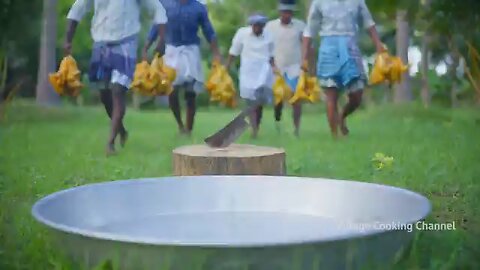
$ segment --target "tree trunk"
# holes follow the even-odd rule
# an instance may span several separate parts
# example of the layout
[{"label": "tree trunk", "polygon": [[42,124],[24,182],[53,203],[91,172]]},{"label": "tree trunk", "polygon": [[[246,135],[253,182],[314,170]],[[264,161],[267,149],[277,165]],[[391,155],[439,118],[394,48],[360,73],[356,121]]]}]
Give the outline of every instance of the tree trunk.
[{"label": "tree trunk", "polygon": [[49,73],[54,72],[56,68],[56,56],[55,52],[56,46],[56,31],[57,11],[56,13],[57,0],[43,0],[43,14],[42,31],[40,49],[40,58],[38,70],[36,93],[36,98],[37,104],[50,106],[53,105],[58,105],[60,101],[58,94],[54,91],[48,80]]},{"label": "tree trunk", "polygon": [[[397,27],[397,34],[396,38],[397,48],[397,54],[402,60],[406,64],[408,64],[409,35],[409,24],[407,20],[407,10],[397,10],[397,22],[396,20]],[[407,102],[412,100],[412,94],[410,82],[410,75],[408,71],[403,74],[402,78],[402,82],[396,86],[394,96],[394,103],[400,103]]]},{"label": "tree trunk", "polygon": [[[431,100],[430,88],[428,79],[430,54],[429,47],[431,38],[430,34],[429,27],[427,27],[422,38],[421,55],[422,55],[421,64],[421,72],[422,84],[421,95],[423,104],[426,108],[430,106]],[[422,4],[425,9],[429,9],[431,0],[424,0]]]},{"label": "tree trunk", "polygon": [[285,151],[281,149],[251,145],[234,144],[224,149],[219,149],[211,148],[205,145],[192,145],[180,147],[173,151],[173,174],[177,176],[210,175],[272,175],[281,176],[286,174]]},{"label": "tree trunk", "polygon": [[[316,63],[315,58],[316,60],[315,53],[315,37],[316,39],[318,33],[311,33],[312,37],[312,41],[309,49],[309,55],[311,56],[308,60],[308,71],[309,69],[311,75],[316,74]],[[308,0],[303,3],[305,3],[305,7],[306,13],[305,13],[307,17],[306,19],[308,19],[308,15],[312,2],[312,0]]]},{"label": "tree trunk", "polygon": [[451,80],[452,84],[451,85],[451,104],[453,108],[454,108],[458,107],[459,103],[458,102],[458,95],[457,97],[459,90],[457,72],[459,66],[460,60],[459,54],[455,51],[452,51],[451,56],[451,63],[449,67],[449,76]]},{"label": "tree trunk", "polygon": [[430,38],[429,33],[425,32],[425,33],[422,39],[422,45],[421,52],[422,56],[421,63],[421,70],[422,84],[421,95],[423,104],[425,107],[429,107],[431,102],[431,100],[430,89],[428,80],[429,66],[429,49],[428,49]]}]

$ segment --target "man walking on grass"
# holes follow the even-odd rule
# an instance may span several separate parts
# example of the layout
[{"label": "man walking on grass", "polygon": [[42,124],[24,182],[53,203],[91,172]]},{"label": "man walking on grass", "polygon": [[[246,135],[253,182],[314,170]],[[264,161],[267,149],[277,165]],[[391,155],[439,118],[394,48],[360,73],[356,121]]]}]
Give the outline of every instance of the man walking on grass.
[{"label": "man walking on grass", "polygon": [[[276,65],[279,70],[292,90],[295,92],[301,71],[302,59],[302,43],[303,31],[306,25],[300,20],[293,18],[293,13],[296,9],[295,0],[280,0],[278,8],[280,14],[280,18],[268,22],[265,31],[271,35],[274,41],[274,56]],[[300,102],[293,104],[293,113],[294,131],[295,137],[299,135],[300,120],[302,111]],[[275,119],[278,127],[280,122],[283,108],[283,102],[274,107]]]},{"label": "man walking on grass", "polygon": [[[339,128],[342,135],[349,135],[346,118],[359,108],[362,100],[363,90],[367,85],[367,76],[362,63],[362,54],[360,50],[357,37],[361,29],[367,30],[378,53],[383,53],[385,49],[379,37],[376,26],[365,0],[314,0],[311,5],[304,35],[304,62],[312,56],[306,48],[310,48],[312,39],[319,34],[321,41],[318,51],[317,74],[321,86],[325,91],[327,99],[327,116],[332,136],[337,139]],[[339,114],[338,110],[338,97],[343,94],[348,94],[348,102]]]},{"label": "man walking on grass", "polygon": [[[204,76],[202,68],[202,64],[200,50],[200,39],[197,34],[199,29],[201,29],[206,39],[210,44],[211,50],[215,60],[220,61],[220,55],[218,50],[216,34],[210,21],[206,6],[197,0],[159,0],[167,11],[168,21],[166,35],[166,41],[165,64],[175,69],[177,74],[174,83],[173,81],[174,90],[169,97],[169,104],[178,126],[180,133],[190,135],[193,128],[196,109],[196,97],[203,89]],[[182,120],[179,99],[179,93],[183,89],[187,107],[186,116],[186,128]],[[157,27],[153,27],[150,33],[143,53],[145,58],[149,48],[157,36]]]},{"label": "man walking on grass", "polygon": [[123,124],[123,120],[126,110],[126,94],[132,81],[136,64],[137,42],[137,35],[141,29],[140,16],[141,4],[153,15],[153,21],[160,34],[157,50],[162,56],[164,52],[164,35],[167,18],[165,10],[157,0],[76,0],[67,15],[68,23],[66,39],[64,47],[66,56],[71,54],[72,42],[77,25],[81,21],[85,14],[93,9],[93,16],[91,30],[91,34],[94,41],[89,73],[89,79],[94,88],[100,90],[101,100],[111,121],[111,129],[106,148],[106,155],[115,154],[115,142],[117,135],[120,135],[120,142],[123,147],[129,134]]},{"label": "man walking on grass", "polygon": [[235,57],[240,56],[240,65],[239,80],[240,96],[247,101],[247,105],[257,104],[255,110],[250,116],[250,123],[252,127],[252,138],[256,138],[258,133],[263,111],[263,105],[271,101],[272,97],[273,73],[275,66],[273,54],[274,46],[273,41],[269,35],[264,31],[265,25],[268,20],[263,14],[257,13],[250,16],[248,20],[249,26],[240,28],[236,33],[232,41],[227,62],[227,68],[229,68]]}]

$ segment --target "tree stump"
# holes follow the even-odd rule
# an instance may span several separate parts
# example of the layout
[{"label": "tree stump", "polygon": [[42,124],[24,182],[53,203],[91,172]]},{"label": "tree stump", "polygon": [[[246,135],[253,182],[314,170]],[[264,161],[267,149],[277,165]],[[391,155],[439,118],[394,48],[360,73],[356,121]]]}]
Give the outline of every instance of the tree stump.
[{"label": "tree stump", "polygon": [[173,151],[173,171],[174,175],[179,176],[211,175],[270,175],[281,176],[286,174],[285,152],[283,149],[251,145],[237,144],[232,144],[230,147],[220,149],[212,148],[206,145],[192,145],[180,147]]}]

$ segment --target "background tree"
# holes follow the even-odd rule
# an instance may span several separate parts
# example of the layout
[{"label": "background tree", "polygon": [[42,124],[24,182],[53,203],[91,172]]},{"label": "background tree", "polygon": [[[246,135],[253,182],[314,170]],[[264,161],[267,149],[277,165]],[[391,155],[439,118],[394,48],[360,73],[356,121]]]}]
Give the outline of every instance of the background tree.
[{"label": "background tree", "polygon": [[23,93],[27,96],[33,94],[35,79],[33,74],[36,74],[38,63],[39,30],[37,28],[40,24],[42,1],[38,0],[26,1],[0,0],[0,75],[0,99],[7,96],[7,92],[21,81],[23,82],[22,87]]},{"label": "background tree", "polygon": [[[418,74],[412,77],[405,73],[408,84],[395,87],[395,93],[385,96],[385,101],[390,102],[390,96],[395,97],[396,103],[419,99],[427,106],[431,103],[458,104],[475,101],[480,105],[480,79],[478,63],[473,56],[480,46],[480,39],[475,26],[480,25],[479,15],[480,1],[472,0],[457,1],[441,0],[366,0],[378,27],[382,40],[388,47],[390,52],[407,57],[409,48],[418,47],[423,52]],[[66,15],[74,0],[64,0],[48,1],[36,0],[26,1],[0,0],[0,75],[0,88],[10,89],[20,81],[24,82],[19,93],[26,97],[35,97],[37,91],[42,94],[40,85],[46,85],[46,75],[56,67],[63,56],[61,49],[65,33]],[[245,25],[247,16],[252,12],[257,10],[262,11],[271,18],[277,17],[277,0],[254,1],[248,0],[208,0],[208,6],[212,21],[217,31],[222,52],[226,54],[233,36],[238,27]],[[92,41],[90,35],[90,12],[79,26],[74,40],[73,53],[83,74],[88,70]],[[359,38],[360,47],[371,64],[375,49],[366,33],[362,32]],[[311,0],[298,1],[299,10],[295,16],[304,20]],[[95,98],[96,92],[82,91],[82,96],[91,103],[99,101]],[[45,28],[46,23],[52,24],[55,19],[51,13],[47,16],[48,11],[56,11],[57,31],[49,31],[52,27]],[[140,45],[150,24],[149,18],[142,18],[144,23],[140,39]],[[445,76],[436,74],[435,67],[440,64],[448,66]],[[374,98],[383,96],[388,90],[381,91],[372,91]],[[51,59],[55,48],[54,63],[45,64],[45,59]],[[209,56],[208,47],[204,42],[201,49]],[[399,14],[407,12],[403,20],[397,20]],[[206,56],[204,63],[207,73],[209,60]],[[43,48],[39,49],[44,32]],[[45,20],[42,22],[42,13],[45,9]],[[44,58],[40,59],[40,52],[44,52]],[[44,4],[54,8],[44,9]],[[55,45],[51,40],[55,34]],[[463,68],[467,76],[461,74]],[[57,1],[57,7],[51,4]],[[472,46],[466,46],[467,40]],[[235,69],[232,75],[236,78]],[[39,101],[43,98],[40,94]]]},{"label": "background tree", "polygon": [[58,95],[53,89],[48,80],[48,74],[55,71],[56,67],[56,41],[57,35],[56,31],[57,27],[57,0],[44,0],[43,9],[43,15],[42,32],[40,50],[40,58],[36,90],[36,99],[38,104],[45,105],[55,105],[59,103],[60,99]]}]

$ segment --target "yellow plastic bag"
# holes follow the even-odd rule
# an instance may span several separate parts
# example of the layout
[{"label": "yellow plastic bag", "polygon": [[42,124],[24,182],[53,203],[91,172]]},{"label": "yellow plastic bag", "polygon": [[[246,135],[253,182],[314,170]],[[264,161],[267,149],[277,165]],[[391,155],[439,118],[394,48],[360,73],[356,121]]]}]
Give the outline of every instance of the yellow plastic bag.
[{"label": "yellow plastic bag", "polygon": [[385,52],[377,55],[374,66],[370,75],[369,82],[372,85],[380,84],[381,83],[386,82],[390,84],[400,83],[402,79],[402,74],[408,70],[408,66],[403,64],[401,58],[389,55],[388,52]]},{"label": "yellow plastic bag", "polygon": [[153,94],[161,96],[165,95],[169,95],[173,90],[172,84],[176,77],[176,71],[172,68],[165,65],[163,61],[163,58],[156,56],[153,60],[151,64],[150,73],[151,79],[154,81],[155,85],[152,90]]},{"label": "yellow plastic bag", "polygon": [[49,74],[49,81],[54,89],[59,95],[64,96],[71,96],[76,97],[79,93],[83,86],[81,82],[81,73],[77,66],[75,59],[71,56],[67,56],[62,59],[60,64],[59,69],[56,73]]},{"label": "yellow plastic bag", "polygon": [[150,66],[147,61],[142,61],[136,65],[133,81],[130,87],[135,91],[143,95],[147,95],[150,96],[151,94],[151,90],[154,86],[154,82],[150,79]]},{"label": "yellow plastic bag", "polygon": [[321,89],[317,78],[313,76],[314,77],[308,77],[307,80],[307,87],[308,91],[307,92],[308,100],[310,103],[314,103],[320,101],[321,97]]},{"label": "yellow plastic bag", "polygon": [[137,64],[136,67],[133,81],[130,87],[135,91],[142,95],[149,96],[160,96],[169,95],[173,90],[172,84],[176,77],[176,71],[172,68],[164,64],[163,58],[156,55],[149,65],[147,61],[143,61]]},{"label": "yellow plastic bag", "polygon": [[222,67],[220,63],[216,62],[214,62],[213,61],[211,70],[206,81],[205,86],[207,90],[211,95],[217,86],[221,81],[223,72],[224,72]]},{"label": "yellow plastic bag", "polygon": [[319,85],[318,80],[315,76],[308,76],[306,72],[302,71],[302,73],[300,76],[295,93],[291,99],[290,97],[289,103],[294,104],[298,102],[306,101],[307,102],[314,103],[320,100],[321,93],[321,89]]},{"label": "yellow plastic bag", "polygon": [[214,62],[205,84],[206,89],[210,96],[210,101],[214,102],[218,102],[228,107],[233,108],[237,105],[236,98],[236,91],[233,80],[224,66],[217,62]]},{"label": "yellow plastic bag", "polygon": [[286,82],[284,78],[281,74],[276,74],[275,79],[273,86],[274,104],[277,105],[281,103],[285,100],[289,100],[292,96],[292,92],[293,92],[291,88]]}]

